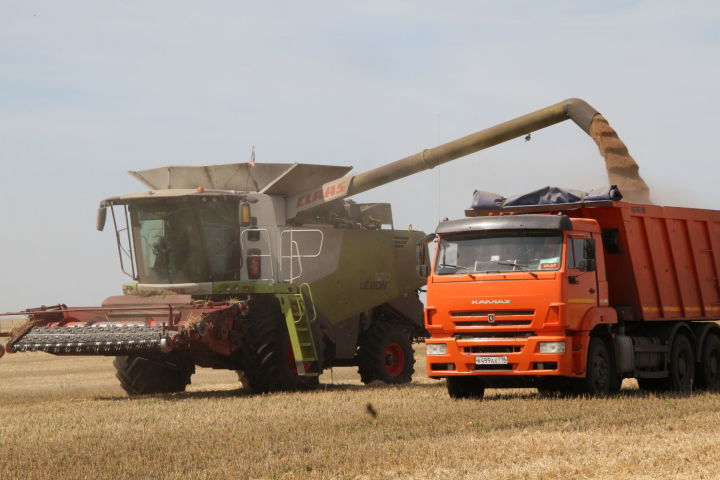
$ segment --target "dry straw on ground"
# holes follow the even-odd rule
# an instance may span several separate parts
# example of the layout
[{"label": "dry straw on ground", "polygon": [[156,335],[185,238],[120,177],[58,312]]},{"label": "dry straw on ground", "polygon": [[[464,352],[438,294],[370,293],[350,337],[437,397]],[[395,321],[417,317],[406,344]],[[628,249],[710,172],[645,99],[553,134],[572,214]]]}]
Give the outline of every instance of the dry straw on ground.
[{"label": "dry straw on ground", "polygon": [[307,393],[256,396],[238,388],[236,373],[199,369],[188,393],[128,399],[118,387],[109,358],[67,357],[25,353],[10,355],[0,360],[0,463],[4,477],[31,479],[154,479],[299,478],[378,479],[645,478],[718,478],[717,466],[720,462],[720,395],[698,394],[686,398],[647,396],[631,388],[615,399],[544,399],[531,390],[492,391],[484,402],[449,400],[442,383],[425,378],[423,372],[416,373],[417,383],[401,387],[361,386],[353,369],[338,369],[323,376],[321,390]]}]

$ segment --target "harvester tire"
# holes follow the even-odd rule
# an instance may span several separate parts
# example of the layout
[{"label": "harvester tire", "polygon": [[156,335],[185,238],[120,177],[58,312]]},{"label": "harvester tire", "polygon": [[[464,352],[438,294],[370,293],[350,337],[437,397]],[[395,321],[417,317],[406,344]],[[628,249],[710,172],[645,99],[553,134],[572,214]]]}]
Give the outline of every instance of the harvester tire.
[{"label": "harvester tire", "polygon": [[378,380],[390,384],[399,384],[411,382],[415,362],[411,334],[404,326],[384,321],[375,321],[363,334],[359,343],[358,359],[359,371],[362,382],[366,384]]},{"label": "harvester tire", "polygon": [[454,399],[475,399],[479,400],[483,398],[485,389],[484,385],[479,378],[472,376],[463,376],[461,377],[447,377],[446,382],[447,390],[450,397]]},{"label": "harvester tire", "polygon": [[195,370],[194,365],[162,361],[135,356],[116,356],[113,363],[116,369],[116,376],[120,382],[121,387],[130,395],[137,395],[180,392],[185,391],[186,386],[191,383],[191,377]]},{"label": "harvester tire", "polygon": [[[284,391],[293,391],[315,389],[319,384],[319,376],[301,376],[294,370],[290,356],[292,351],[286,324],[278,300],[274,298],[265,300],[252,300],[250,309],[252,317],[248,325],[248,329],[243,337],[240,351],[242,355],[243,370],[247,386],[252,390],[258,393],[266,393]],[[322,368],[322,343],[315,323],[312,323],[313,333],[316,343],[316,349]]]}]

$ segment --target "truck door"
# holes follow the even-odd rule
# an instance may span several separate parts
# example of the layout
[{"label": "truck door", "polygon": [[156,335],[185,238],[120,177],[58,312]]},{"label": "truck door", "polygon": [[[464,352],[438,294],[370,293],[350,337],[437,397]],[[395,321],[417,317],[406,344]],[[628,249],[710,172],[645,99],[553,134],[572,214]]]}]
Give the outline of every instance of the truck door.
[{"label": "truck door", "polygon": [[577,329],[587,311],[598,304],[598,293],[594,247],[596,241],[587,233],[574,233],[568,239],[564,285],[565,299],[567,307],[567,320],[569,329]]}]

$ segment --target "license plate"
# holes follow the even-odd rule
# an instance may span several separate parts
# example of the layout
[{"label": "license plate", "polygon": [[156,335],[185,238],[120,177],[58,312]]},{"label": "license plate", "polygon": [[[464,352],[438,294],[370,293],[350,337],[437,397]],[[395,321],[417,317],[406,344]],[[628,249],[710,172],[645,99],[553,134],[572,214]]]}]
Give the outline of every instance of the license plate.
[{"label": "license plate", "polygon": [[499,365],[508,364],[508,356],[495,356],[487,357],[479,356],[475,357],[475,361],[476,365]]}]

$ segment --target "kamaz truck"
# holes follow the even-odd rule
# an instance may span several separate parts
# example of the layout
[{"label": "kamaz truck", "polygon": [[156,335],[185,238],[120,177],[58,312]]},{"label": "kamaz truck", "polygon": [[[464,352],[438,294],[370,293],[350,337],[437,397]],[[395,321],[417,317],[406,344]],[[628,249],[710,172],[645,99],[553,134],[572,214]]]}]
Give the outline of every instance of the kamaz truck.
[{"label": "kamaz truck", "polygon": [[636,378],[641,390],[687,392],[695,388],[720,390],[720,283],[720,211],[658,206],[620,201],[621,193],[614,187],[590,194],[547,187],[539,191],[509,199],[477,191],[465,218],[443,222],[421,243],[438,242],[431,269],[423,264],[418,270],[427,277],[427,304],[425,308],[425,327],[432,336],[427,341],[427,366],[429,377],[447,379],[448,394],[454,398],[482,398],[486,388],[533,387],[546,394],[587,394],[600,397],[619,390],[623,378]]}]

